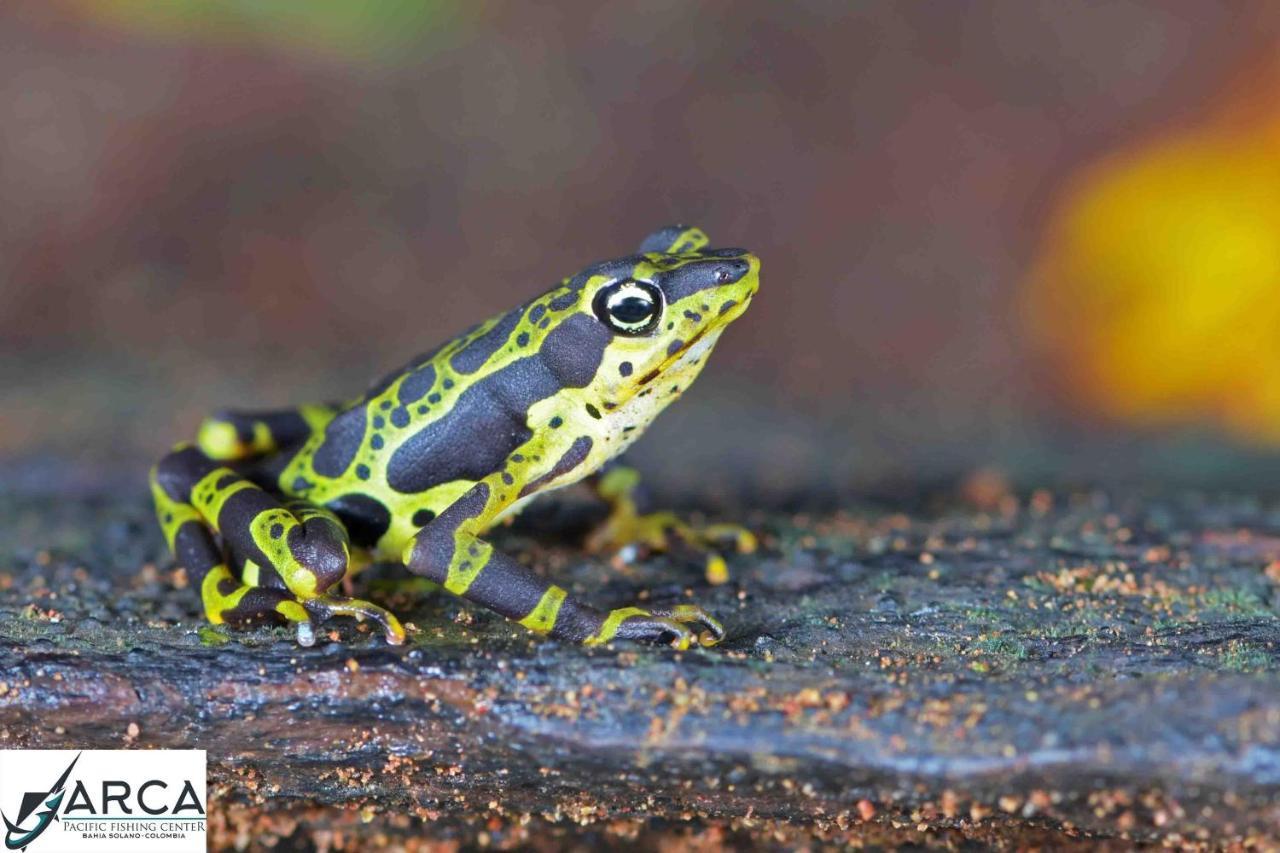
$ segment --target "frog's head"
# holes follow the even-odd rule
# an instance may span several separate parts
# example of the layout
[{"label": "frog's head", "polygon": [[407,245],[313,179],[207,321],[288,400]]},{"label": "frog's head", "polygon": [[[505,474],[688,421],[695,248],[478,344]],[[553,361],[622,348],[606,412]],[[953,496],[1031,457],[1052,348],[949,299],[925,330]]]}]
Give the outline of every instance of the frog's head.
[{"label": "frog's head", "polygon": [[595,265],[585,270],[581,304],[611,335],[604,354],[599,389],[619,405],[635,395],[656,396],[664,405],[684,390],[701,369],[723,329],[743,313],[758,288],[760,261],[743,249],[707,249],[708,238],[700,229],[672,225],[645,238],[637,255]]}]

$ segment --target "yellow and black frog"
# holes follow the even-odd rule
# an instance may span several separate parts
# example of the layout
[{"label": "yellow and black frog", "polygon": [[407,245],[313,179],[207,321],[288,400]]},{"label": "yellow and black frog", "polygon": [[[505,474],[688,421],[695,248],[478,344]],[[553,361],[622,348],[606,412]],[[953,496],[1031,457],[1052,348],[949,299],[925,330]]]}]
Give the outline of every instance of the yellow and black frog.
[{"label": "yellow and black frog", "polygon": [[487,530],[538,495],[593,475],[599,493],[613,506],[595,544],[617,546],[638,542],[656,548],[677,539],[702,547],[726,535],[743,551],[754,547],[750,533],[732,526],[695,529],[666,514],[641,515],[631,497],[635,473],[622,467],[596,473],[631,444],[695,379],[724,329],[745,311],[758,287],[759,260],[741,249],[707,249],[707,237],[697,228],[674,226],[650,234],[635,255],[595,264],[524,305],[484,322],[384,378],[358,399],[342,405],[310,405],[274,412],[226,412],[204,421],[195,444],[180,444],[153,468],[151,482],[157,513],[170,548],[201,589],[205,612],[212,623],[243,623],[272,617],[295,623],[300,644],[314,642],[314,625],[338,614],[375,620],[390,643],[403,643],[404,631],[395,615],[369,602],[338,594],[339,583],[371,560],[400,560],[413,572],[533,630],[569,641],[596,644],[622,639],[713,644],[724,636],[720,623],[700,607],[593,609],[482,539]]}]

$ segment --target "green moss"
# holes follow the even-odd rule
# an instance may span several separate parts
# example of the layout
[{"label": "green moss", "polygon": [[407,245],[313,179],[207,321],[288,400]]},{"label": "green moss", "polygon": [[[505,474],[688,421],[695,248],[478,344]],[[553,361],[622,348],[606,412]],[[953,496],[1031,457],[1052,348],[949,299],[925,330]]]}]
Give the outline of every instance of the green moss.
[{"label": "green moss", "polygon": [[1222,668],[1232,671],[1241,672],[1253,672],[1272,668],[1273,662],[1273,656],[1264,650],[1240,641],[1230,641],[1220,654],[1219,659]]},{"label": "green moss", "polygon": [[1000,636],[987,636],[980,638],[973,647],[980,652],[1000,658],[1016,660],[1026,660],[1029,656],[1028,649],[1022,641],[1014,637]]}]

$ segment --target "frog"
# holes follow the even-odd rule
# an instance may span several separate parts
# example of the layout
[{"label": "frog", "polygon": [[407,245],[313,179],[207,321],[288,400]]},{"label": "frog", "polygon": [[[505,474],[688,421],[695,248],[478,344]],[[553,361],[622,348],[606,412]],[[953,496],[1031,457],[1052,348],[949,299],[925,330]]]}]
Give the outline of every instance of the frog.
[{"label": "frog", "polygon": [[720,551],[755,549],[753,533],[733,524],[695,526],[668,513],[640,513],[635,494],[639,476],[615,461],[698,376],[724,330],[745,312],[759,288],[760,260],[742,248],[712,248],[704,230],[675,224],[649,233],[633,254],[588,265],[546,292],[419,355],[346,402],[306,404],[278,410],[224,410],[203,420],[193,441],[179,443],[150,470],[150,486],[163,537],[190,585],[198,587],[205,616],[213,625],[248,626],[267,621],[292,625],[299,645],[312,645],[319,627],[337,616],[371,622],[393,646],[406,642],[406,630],[398,616],[370,601],[351,596],[354,576],[370,563],[398,563],[414,575],[551,639],[592,646],[624,641],[711,646],[725,638],[725,628],[709,611],[694,603],[597,608],[491,544],[485,535],[538,497],[583,480],[594,486],[610,511],[593,540],[595,547],[666,549],[681,543],[708,555],[708,575],[724,573]]}]

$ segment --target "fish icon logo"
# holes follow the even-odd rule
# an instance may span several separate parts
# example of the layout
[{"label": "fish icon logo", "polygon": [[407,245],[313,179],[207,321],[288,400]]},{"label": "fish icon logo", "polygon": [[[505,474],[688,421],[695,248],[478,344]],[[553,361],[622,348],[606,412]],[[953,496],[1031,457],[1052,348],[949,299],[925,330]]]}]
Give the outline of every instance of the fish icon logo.
[{"label": "fish icon logo", "polygon": [[[65,784],[81,754],[77,755],[48,790],[24,793],[16,821],[12,821],[0,810],[0,816],[3,820],[6,828],[5,843],[7,850],[24,850],[44,832],[53,820],[57,820],[57,812],[65,794]],[[34,813],[35,827],[27,828],[23,825]]]}]

